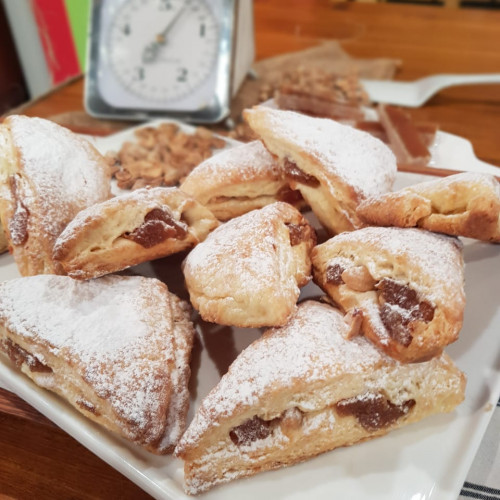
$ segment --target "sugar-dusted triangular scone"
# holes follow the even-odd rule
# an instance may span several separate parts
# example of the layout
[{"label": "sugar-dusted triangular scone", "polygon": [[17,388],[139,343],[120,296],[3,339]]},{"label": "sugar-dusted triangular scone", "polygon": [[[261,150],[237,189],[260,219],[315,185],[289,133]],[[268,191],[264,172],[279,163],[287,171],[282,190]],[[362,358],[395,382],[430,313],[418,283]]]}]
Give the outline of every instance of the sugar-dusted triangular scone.
[{"label": "sugar-dusted triangular scone", "polygon": [[63,274],[62,266],[52,260],[53,245],[60,233],[79,211],[110,197],[110,172],[105,160],[89,142],[65,128],[47,120],[18,115],[13,115],[6,118],[0,126],[0,216],[11,250],[21,275],[50,274]]},{"label": "sugar-dusted triangular scone", "polygon": [[175,454],[184,460],[185,488],[188,494],[197,494],[222,483],[268,470],[288,466],[341,446],[347,446],[385,434],[390,431],[437,413],[452,411],[464,398],[465,378],[445,353],[424,363],[402,364],[384,354],[364,337],[346,339],[350,326],[338,309],[318,302],[308,301],[301,304],[289,323],[283,327],[269,330],[240,354],[218,384],[202,402],[192,422],[176,447]]},{"label": "sugar-dusted triangular scone", "polygon": [[485,241],[500,242],[500,182],[491,174],[470,172],[458,174],[413,185],[394,192],[367,199],[359,206],[357,211],[361,218],[369,224],[382,226],[419,227],[432,231],[458,236],[474,238]]},{"label": "sugar-dusted triangular scone", "polygon": [[458,239],[418,229],[371,227],[336,236],[313,249],[312,256],[314,280],[345,312],[362,317],[362,332],[371,340],[392,357],[404,362],[414,362],[426,360],[440,353],[444,347],[457,339],[462,325],[465,302],[462,245]]},{"label": "sugar-dusted triangular scone", "polygon": [[310,251],[316,242],[315,231],[297,209],[285,202],[276,202],[261,209],[257,209],[227,222],[215,230],[189,253],[183,264],[184,277],[192,305],[197,309],[204,320],[220,324],[244,327],[276,326],[284,324],[295,309],[301,286],[307,284],[311,277]]},{"label": "sugar-dusted triangular scone", "polygon": [[170,293],[165,285],[156,279],[133,276],[110,276],[83,282],[74,280],[67,276],[40,275],[12,280],[0,284],[0,354],[8,356],[17,367],[39,385],[60,395],[85,416],[127,439],[155,453],[170,453],[185,429],[189,401],[188,384],[190,373],[189,364],[194,334],[189,305]]},{"label": "sugar-dusted triangular scone", "polygon": [[276,201],[286,201],[296,205],[303,203],[302,197],[298,191],[293,191],[288,185],[283,171],[260,141],[253,141],[221,152],[207,159],[196,167],[186,178],[179,188],[190,194],[210,209],[219,220],[225,221]]},{"label": "sugar-dusted triangular scone", "polygon": [[156,187],[158,188],[143,188],[111,199],[83,210],[75,217],[58,238],[54,246],[53,259],[60,263],[67,274],[76,279],[88,279],[121,270],[140,263],[162,257],[191,248],[204,239],[211,230],[218,226],[219,222],[210,211],[189,195],[176,188]]},{"label": "sugar-dusted triangular scone", "polygon": [[396,174],[396,160],[389,147],[367,133],[328,119],[310,117],[295,112],[273,109],[269,107],[260,106],[244,111],[244,117],[253,130],[258,134],[267,148],[277,159],[284,170],[292,189],[299,190],[319,220],[332,235],[365,226],[356,213],[357,205],[368,197],[378,195],[391,190]]}]

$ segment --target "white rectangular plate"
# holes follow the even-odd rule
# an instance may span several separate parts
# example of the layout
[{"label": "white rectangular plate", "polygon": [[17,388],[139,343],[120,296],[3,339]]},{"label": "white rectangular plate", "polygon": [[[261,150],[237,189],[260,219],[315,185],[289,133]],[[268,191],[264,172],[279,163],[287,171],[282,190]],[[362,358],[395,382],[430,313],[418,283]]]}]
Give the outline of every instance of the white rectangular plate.
[{"label": "white rectangular plate", "polygon": [[[302,464],[227,484],[204,494],[199,498],[224,500],[267,499],[363,499],[378,500],[397,499],[456,500],[500,394],[500,281],[497,276],[500,265],[500,246],[464,239],[467,305],[464,324],[458,341],[446,350],[468,378],[465,401],[451,414],[439,415],[401,429],[381,438],[347,448],[334,450]],[[183,492],[183,462],[168,456],[158,458],[98,427],[56,396],[35,386],[28,378],[17,372],[6,362],[0,360],[0,383],[20,396],[96,454],[157,499],[189,499]],[[199,336],[193,352],[190,419],[203,398],[218,381],[238,352],[260,335],[259,330],[245,330],[225,327],[199,322],[197,326]],[[172,291],[186,298],[179,266],[182,256],[172,256],[136,267],[137,272],[164,280]],[[129,130],[111,137],[94,140],[102,152],[119,149],[123,141],[134,137]],[[19,276],[12,258],[4,254],[0,259],[0,277],[2,281]],[[399,173],[396,188],[430,179],[420,175]],[[302,297],[321,295],[321,291],[310,283],[303,291]],[[444,147],[436,146],[440,158],[446,159],[448,142],[444,141]]]}]

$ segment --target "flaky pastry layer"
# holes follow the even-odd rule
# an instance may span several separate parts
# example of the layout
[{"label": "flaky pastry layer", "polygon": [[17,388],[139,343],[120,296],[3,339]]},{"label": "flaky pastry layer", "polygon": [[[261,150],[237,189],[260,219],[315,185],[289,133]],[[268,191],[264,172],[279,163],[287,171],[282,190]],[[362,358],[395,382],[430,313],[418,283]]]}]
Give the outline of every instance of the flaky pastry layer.
[{"label": "flaky pastry layer", "polygon": [[52,259],[52,250],[56,239],[66,226],[80,210],[111,197],[110,186],[110,172],[104,159],[89,142],[65,128],[47,120],[17,115],[13,115],[6,118],[0,127],[0,216],[12,254],[22,275],[49,274],[64,274],[61,265]]},{"label": "flaky pastry layer", "polygon": [[262,106],[258,106],[244,111],[244,117],[250,126],[259,136],[269,151],[273,154],[284,171],[291,188],[300,191],[305,200],[322,224],[333,235],[365,226],[356,212],[357,205],[367,197],[387,192],[392,188],[396,173],[396,161],[393,154],[387,146],[367,133],[328,119],[311,117],[291,111],[284,111]]},{"label": "flaky pastry layer", "polygon": [[500,184],[493,175],[478,173],[463,173],[410,186],[395,192],[368,199],[361,203],[357,210],[358,215],[367,223],[372,225],[406,227],[419,227],[429,230],[446,234],[473,238],[485,241],[500,242]]},{"label": "flaky pastry layer", "polygon": [[315,231],[297,209],[285,202],[276,202],[261,209],[255,210],[227,222],[215,230],[189,253],[183,264],[184,275],[191,302],[204,320],[221,324],[244,327],[274,326],[284,324],[295,308],[301,289],[310,279],[311,264],[309,254],[316,241]]},{"label": "flaky pastry layer", "polygon": [[457,339],[462,325],[465,303],[464,280],[464,267],[461,244],[458,239],[418,229],[371,227],[336,236],[313,249],[312,256],[314,280],[345,312],[362,317],[362,332],[388,354],[404,362],[422,361],[439,354],[444,347]]},{"label": "flaky pastry layer", "polygon": [[53,254],[54,260],[60,263],[68,275],[76,279],[88,279],[124,269],[142,262],[159,258],[191,248],[204,239],[211,230],[218,226],[218,221],[210,211],[194,199],[177,188],[167,188],[159,187],[140,189],[111,199],[82,211],[71,222],[56,241]]},{"label": "flaky pastry layer", "polygon": [[346,339],[349,323],[340,311],[326,304],[308,301],[301,304],[286,326],[269,330],[240,354],[218,384],[203,401],[192,422],[176,448],[175,454],[185,461],[185,487],[188,494],[197,494],[222,483],[268,470],[288,466],[341,446],[348,446],[364,440],[373,438],[436,413],[452,411],[464,398],[465,377],[445,354],[426,362],[415,364],[402,364],[385,355],[365,338]]},{"label": "flaky pastry layer", "polygon": [[0,353],[10,359],[14,365],[41,387],[56,392],[86,417],[125,438],[155,453],[170,453],[185,429],[189,400],[188,384],[190,373],[189,363],[194,334],[189,305],[170,293],[165,285],[156,279],[133,276],[109,276],[85,282],[77,281],[67,276],[37,275],[13,280],[0,284]]}]

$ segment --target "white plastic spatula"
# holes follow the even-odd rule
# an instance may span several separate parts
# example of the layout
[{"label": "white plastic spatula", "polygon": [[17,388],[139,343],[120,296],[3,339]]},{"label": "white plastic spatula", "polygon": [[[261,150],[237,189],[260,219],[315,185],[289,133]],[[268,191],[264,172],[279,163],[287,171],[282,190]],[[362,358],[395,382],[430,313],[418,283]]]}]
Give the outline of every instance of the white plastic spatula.
[{"label": "white plastic spatula", "polygon": [[444,74],[431,76],[419,79],[412,82],[405,82],[386,80],[372,80],[362,79],[361,82],[372,101],[377,102],[409,107],[418,107],[425,103],[428,99],[441,90],[448,87],[460,85],[496,83],[500,83],[500,73],[494,73],[490,74]]}]

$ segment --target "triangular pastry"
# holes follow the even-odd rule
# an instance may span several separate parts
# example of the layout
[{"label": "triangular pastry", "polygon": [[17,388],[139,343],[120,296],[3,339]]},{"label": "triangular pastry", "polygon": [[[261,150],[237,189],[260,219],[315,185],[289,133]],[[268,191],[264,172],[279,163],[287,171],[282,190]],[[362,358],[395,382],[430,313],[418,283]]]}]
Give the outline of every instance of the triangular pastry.
[{"label": "triangular pastry", "polygon": [[118,271],[143,262],[159,258],[191,248],[204,239],[211,230],[218,226],[218,221],[210,211],[189,195],[176,188],[143,188],[111,199],[83,210],[75,217],[58,238],[54,247],[54,260],[60,263],[67,274],[76,279],[87,279]]},{"label": "triangular pastry", "polygon": [[309,282],[311,266],[309,254],[316,241],[314,230],[296,208],[284,202],[276,202],[261,209],[257,209],[227,222],[215,230],[189,253],[183,264],[184,275],[191,302],[204,320],[220,324],[244,327],[276,326],[285,324],[288,317],[294,311],[301,287]]},{"label": "triangular pastry", "polygon": [[368,224],[383,226],[418,227],[446,234],[473,238],[485,241],[500,242],[500,183],[492,174],[468,172],[428,181],[410,186],[394,192],[367,199],[358,208],[357,213]]},{"label": "triangular pastry", "polygon": [[156,453],[170,453],[185,429],[189,401],[188,382],[190,374],[189,364],[194,333],[194,329],[190,319],[190,306],[171,293],[163,283],[155,279],[135,276],[107,276],[99,279],[81,282],[66,276],[39,275],[11,280],[0,284],[0,353],[10,358],[17,367],[37,384],[60,395],[85,416],[119,435]]},{"label": "triangular pastry", "polygon": [[50,274],[63,274],[62,266],[51,259],[54,242],[65,227],[81,209],[110,198],[110,173],[106,161],[89,142],[65,128],[47,120],[17,115],[13,115],[6,118],[0,126],[0,215],[9,245],[21,275]]},{"label": "triangular pastry", "polygon": [[222,483],[268,470],[288,466],[341,446],[347,446],[378,436],[436,413],[452,411],[464,398],[465,378],[446,354],[418,364],[402,364],[384,354],[364,337],[345,338],[349,325],[338,309],[318,302],[306,301],[299,308],[286,326],[269,330],[240,354],[217,385],[202,402],[188,428],[175,450],[175,455],[184,460],[185,488],[188,494],[197,494]]},{"label": "triangular pastry", "polygon": [[313,249],[312,256],[314,281],[347,313],[362,315],[362,332],[388,354],[403,362],[413,362],[425,360],[440,353],[444,347],[457,339],[462,325],[465,303],[462,245],[458,239],[417,229],[370,227],[336,236]]},{"label": "triangular pastry", "polygon": [[292,189],[299,190],[307,203],[322,224],[332,234],[353,230],[365,225],[356,213],[357,205],[366,198],[384,193],[391,190],[396,174],[396,160],[389,147],[367,133],[329,119],[315,118],[290,111],[286,111],[260,106],[244,111],[244,117],[253,130],[258,134],[267,148],[275,157],[284,170]]},{"label": "triangular pastry", "polygon": [[207,159],[200,164],[189,174],[179,188],[190,194],[212,211],[219,220],[225,221],[276,201],[285,201],[297,205],[304,201],[299,192],[291,190],[286,179],[283,171],[260,141],[253,141],[221,152]]}]

